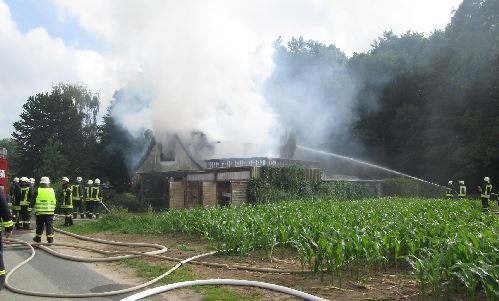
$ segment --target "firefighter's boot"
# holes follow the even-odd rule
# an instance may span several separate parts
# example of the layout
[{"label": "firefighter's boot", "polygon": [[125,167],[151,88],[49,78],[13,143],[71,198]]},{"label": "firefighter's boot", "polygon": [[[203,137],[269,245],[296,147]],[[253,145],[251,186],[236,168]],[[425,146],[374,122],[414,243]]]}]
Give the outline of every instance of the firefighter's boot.
[{"label": "firefighter's boot", "polygon": [[37,243],[41,243],[41,237],[37,236],[33,238],[33,241]]},{"label": "firefighter's boot", "polygon": [[54,238],[52,237],[47,237],[47,242],[49,243],[53,243],[54,242]]},{"label": "firefighter's boot", "polygon": [[72,214],[74,220],[75,219],[76,219],[78,215],[76,212]]}]

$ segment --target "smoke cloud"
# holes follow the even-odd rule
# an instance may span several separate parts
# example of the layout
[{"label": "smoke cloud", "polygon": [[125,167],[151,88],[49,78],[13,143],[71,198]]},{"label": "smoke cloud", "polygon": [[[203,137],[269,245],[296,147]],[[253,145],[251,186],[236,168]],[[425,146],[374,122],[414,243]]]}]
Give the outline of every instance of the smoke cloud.
[{"label": "smoke cloud", "polygon": [[[369,44],[386,26],[374,31],[370,39],[364,39],[363,46],[347,43],[360,38],[351,34],[359,32],[367,34],[363,25],[351,20],[346,31],[343,25],[345,20],[334,16],[345,14],[350,8],[331,5],[324,1],[228,1],[112,1],[72,1],[54,0],[64,13],[75,15],[83,27],[109,44],[108,52],[115,61],[127,66],[119,88],[123,95],[123,100],[111,114],[134,135],[141,135],[145,129],[152,129],[158,140],[168,140],[173,132],[187,138],[198,132],[203,134],[203,141],[213,144],[213,157],[278,155],[279,136],[288,128],[298,131],[305,144],[316,146],[328,139],[343,139],[350,121],[354,118],[352,101],[357,89],[355,81],[346,74],[343,64],[314,65],[294,79],[280,79],[286,90],[270,89],[266,82],[275,70],[273,41],[281,34],[285,38],[301,35],[324,41],[338,41],[338,46],[351,53],[354,48],[367,49]],[[334,85],[325,87],[333,79]],[[360,2],[352,6],[358,7]]]}]

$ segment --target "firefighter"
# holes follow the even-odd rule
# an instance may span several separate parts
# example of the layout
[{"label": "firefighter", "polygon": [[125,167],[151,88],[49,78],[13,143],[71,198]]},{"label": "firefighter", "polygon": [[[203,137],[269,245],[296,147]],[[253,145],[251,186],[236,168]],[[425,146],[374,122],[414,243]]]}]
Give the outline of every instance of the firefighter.
[{"label": "firefighter", "polygon": [[490,179],[489,177],[485,177],[483,182],[481,186],[478,187],[478,191],[480,192],[480,195],[482,203],[482,207],[483,211],[488,211],[489,209],[489,202],[491,194],[492,189],[492,185],[490,183]]},{"label": "firefighter", "polygon": [[[7,201],[3,193],[0,193],[0,220],[2,224],[5,231],[5,237],[8,238],[10,237],[13,229],[13,222],[11,214],[8,206]],[[0,229],[0,290],[2,289],[5,279],[5,273],[6,275],[5,266],[3,260],[3,249],[2,234]]]},{"label": "firefighter", "polygon": [[466,188],[465,184],[463,180],[459,181],[459,187],[458,196],[461,200],[462,199],[466,198]]},{"label": "firefighter", "polygon": [[73,214],[73,218],[76,219],[79,213],[81,219],[85,218],[85,213],[83,201],[84,195],[84,189],[81,176],[76,178],[76,183],[72,185],[71,184],[73,203],[74,207]]},{"label": "firefighter", "polygon": [[455,188],[453,184],[453,181],[449,181],[447,186],[446,189],[446,198],[451,199],[455,196],[455,192],[456,192]]},{"label": "firefighter", "polygon": [[87,184],[84,189],[85,189],[84,197],[85,197],[86,212],[87,218],[92,218],[93,212],[93,203],[91,200],[91,189],[93,185],[93,180],[88,180]]},{"label": "firefighter", "polygon": [[13,181],[9,191],[9,195],[11,200],[12,208],[11,206],[12,211],[12,215],[13,221],[17,221],[17,217],[19,216],[20,205],[19,204],[21,196],[20,195],[21,190],[20,189],[19,178],[15,177]]},{"label": "firefighter", "polygon": [[62,180],[62,198],[61,196],[62,203],[61,208],[65,217],[64,227],[65,226],[71,226],[73,225],[73,221],[72,216],[73,206],[72,189],[70,185],[69,184],[69,178],[67,177],[63,177]]},{"label": "firefighter", "polygon": [[95,179],[94,183],[90,190],[90,202],[93,203],[92,206],[93,210],[90,213],[92,217],[91,218],[95,217],[97,220],[99,217],[99,207],[101,200],[101,194],[100,179]]},{"label": "firefighter", "polygon": [[13,180],[9,189],[9,196],[11,204],[14,204],[14,198],[16,191],[16,190],[19,185],[19,178],[17,177],[16,176]]},{"label": "firefighter", "polygon": [[54,189],[50,187],[50,179],[44,176],[40,178],[39,186],[36,191],[36,196],[34,199],[34,204],[36,219],[36,236],[32,239],[36,242],[40,244],[42,236],[44,227],[46,228],[47,243],[53,243],[54,239],[53,223],[54,213],[56,206],[56,199]]},{"label": "firefighter", "polygon": [[20,215],[16,222],[16,229],[30,230],[31,210],[31,204],[33,197],[32,195],[33,193],[28,177],[21,177],[21,197],[19,205],[20,205],[20,212],[19,210]]},{"label": "firefighter", "polygon": [[34,178],[33,178],[29,178],[29,182],[32,186],[34,189],[36,182]]}]

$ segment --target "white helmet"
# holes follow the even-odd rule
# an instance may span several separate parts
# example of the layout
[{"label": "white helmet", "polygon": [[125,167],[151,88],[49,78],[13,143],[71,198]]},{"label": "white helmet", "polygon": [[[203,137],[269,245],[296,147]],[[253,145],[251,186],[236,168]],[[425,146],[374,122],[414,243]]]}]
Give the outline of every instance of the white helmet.
[{"label": "white helmet", "polygon": [[490,183],[490,178],[489,177],[485,177],[484,180],[485,182]]},{"label": "white helmet", "polygon": [[453,181],[449,181],[448,184],[451,185],[453,184]]},{"label": "white helmet", "polygon": [[94,183],[96,184],[100,184],[100,179],[96,178],[98,179],[95,179]]},{"label": "white helmet", "polygon": [[49,177],[43,176],[45,177],[41,177],[40,182],[40,184],[50,184],[50,180]]},{"label": "white helmet", "polygon": [[460,180],[459,183],[460,185],[464,185],[464,181],[462,180]]},{"label": "white helmet", "polygon": [[20,181],[21,179],[21,182],[27,182],[30,180],[26,177],[21,177]]},{"label": "white helmet", "polygon": [[33,184],[35,184],[35,179],[33,178],[29,178],[29,182]]},{"label": "white helmet", "polygon": [[15,177],[13,181],[16,183],[18,183],[19,182],[19,178],[17,177]]},{"label": "white helmet", "polygon": [[62,181],[65,182],[69,183],[69,178],[67,177],[62,177]]},{"label": "white helmet", "polygon": [[78,183],[82,181],[82,177],[77,177],[76,180]]},{"label": "white helmet", "polygon": [[94,184],[93,183],[93,180],[88,180],[87,184],[90,185]]}]

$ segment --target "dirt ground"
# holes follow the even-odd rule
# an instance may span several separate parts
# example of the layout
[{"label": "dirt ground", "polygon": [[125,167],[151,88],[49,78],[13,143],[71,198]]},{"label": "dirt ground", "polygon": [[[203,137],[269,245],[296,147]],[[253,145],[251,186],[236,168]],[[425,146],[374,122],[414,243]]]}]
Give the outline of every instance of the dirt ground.
[{"label": "dirt ground", "polygon": [[[349,273],[344,273],[340,289],[337,278],[334,279],[334,287],[331,283],[331,276],[325,273],[323,283],[319,275],[290,273],[286,274],[249,271],[224,267],[215,267],[202,265],[188,264],[187,269],[193,274],[195,279],[204,279],[221,278],[254,280],[286,286],[330,300],[350,301],[357,300],[420,300],[418,285],[412,276],[402,271],[389,270],[381,273],[370,272],[368,276],[363,276],[358,280]],[[92,236],[109,240],[128,242],[145,242],[161,244],[169,248],[165,256],[184,259],[213,250],[213,246],[209,242],[194,238],[178,235],[161,236],[100,233]],[[290,249],[277,251],[274,257],[271,261],[264,252],[257,252],[248,256],[211,256],[201,259],[202,261],[243,266],[289,270],[301,270],[301,265]],[[136,276],[133,268],[128,268],[118,263],[93,263],[89,265],[98,272],[120,283],[130,285],[138,285],[150,279],[142,279]],[[266,300],[299,300],[293,297],[279,293],[262,289],[245,287],[232,287],[230,289],[245,295]],[[82,241],[62,234],[57,234],[57,242],[90,247],[107,251],[126,250],[132,250],[127,248]],[[162,294],[162,300],[201,300],[203,296],[198,290],[190,289],[182,289]],[[177,262],[144,257],[140,260],[146,260],[152,265],[159,265],[167,267],[173,267]],[[60,248],[61,252],[89,256],[89,252],[64,248]],[[135,248],[134,251],[143,251],[152,249]],[[102,256],[96,253],[91,256]]]}]

